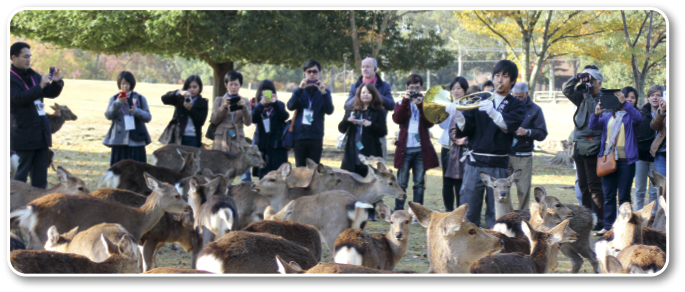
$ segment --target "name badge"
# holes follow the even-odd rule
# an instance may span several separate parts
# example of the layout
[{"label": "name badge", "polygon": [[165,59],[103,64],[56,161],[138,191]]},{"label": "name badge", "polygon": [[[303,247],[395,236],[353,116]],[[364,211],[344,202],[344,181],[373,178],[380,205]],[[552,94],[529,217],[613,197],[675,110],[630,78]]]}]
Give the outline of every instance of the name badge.
[{"label": "name badge", "polygon": [[362,141],[358,141],[356,144],[356,147],[359,149],[357,150],[362,150],[364,147],[361,142]]},{"label": "name badge", "polygon": [[125,115],[124,118],[125,126],[125,130],[129,131],[130,130],[135,130],[135,121],[133,116],[131,115]]},{"label": "name badge", "polygon": [[230,129],[226,132],[228,132],[228,134],[231,138],[235,138],[236,136],[235,130],[234,129]]},{"label": "name badge", "polygon": [[270,133],[270,119],[268,118],[264,118],[263,120],[264,130],[265,128],[265,133]]},{"label": "name badge", "polygon": [[302,124],[307,125],[311,125],[311,123],[313,120],[313,111],[312,111],[308,109],[304,109],[303,114]]},{"label": "name badge", "polygon": [[35,100],[34,103],[35,106],[38,114],[40,116],[45,116],[46,114],[44,110],[44,104],[39,100]]}]

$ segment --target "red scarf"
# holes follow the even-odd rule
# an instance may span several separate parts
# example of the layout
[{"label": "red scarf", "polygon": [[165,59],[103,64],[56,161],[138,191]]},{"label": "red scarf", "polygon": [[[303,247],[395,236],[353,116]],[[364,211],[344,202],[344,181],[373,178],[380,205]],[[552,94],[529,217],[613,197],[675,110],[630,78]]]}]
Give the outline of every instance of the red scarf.
[{"label": "red scarf", "polygon": [[362,77],[362,81],[365,83],[370,83],[375,84],[377,80],[377,78],[375,75],[372,79],[368,79],[364,77]]}]

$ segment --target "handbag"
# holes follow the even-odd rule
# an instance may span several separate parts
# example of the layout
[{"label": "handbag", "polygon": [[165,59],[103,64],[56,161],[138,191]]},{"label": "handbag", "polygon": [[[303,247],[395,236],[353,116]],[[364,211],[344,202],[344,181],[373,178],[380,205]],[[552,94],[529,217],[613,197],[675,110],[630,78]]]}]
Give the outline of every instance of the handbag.
[{"label": "handbag", "polygon": [[339,135],[338,138],[336,146],[337,149],[344,150],[347,142],[347,131],[346,133]]},{"label": "handbag", "polygon": [[282,140],[283,140],[282,144],[284,148],[288,151],[294,148],[294,124],[296,117],[297,113],[296,109],[293,113],[293,117],[290,122],[290,127],[286,128],[282,136]]},{"label": "handbag", "polygon": [[209,128],[208,126],[205,136],[205,137],[210,140],[214,140],[215,133],[217,128],[217,125],[214,124],[210,122]]},{"label": "handbag", "polygon": [[617,168],[615,157],[615,155],[612,150],[609,154],[605,155],[602,157],[598,157],[597,162],[596,172],[598,177],[602,177],[615,172]]}]

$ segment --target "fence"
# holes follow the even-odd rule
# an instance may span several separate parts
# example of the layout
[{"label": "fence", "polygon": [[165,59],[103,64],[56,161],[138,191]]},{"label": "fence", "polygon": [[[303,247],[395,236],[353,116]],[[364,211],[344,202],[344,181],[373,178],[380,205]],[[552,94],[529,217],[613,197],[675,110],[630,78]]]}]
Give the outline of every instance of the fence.
[{"label": "fence", "polygon": [[556,103],[560,101],[567,101],[569,100],[565,97],[561,91],[536,91],[534,94],[534,102],[551,102]]}]

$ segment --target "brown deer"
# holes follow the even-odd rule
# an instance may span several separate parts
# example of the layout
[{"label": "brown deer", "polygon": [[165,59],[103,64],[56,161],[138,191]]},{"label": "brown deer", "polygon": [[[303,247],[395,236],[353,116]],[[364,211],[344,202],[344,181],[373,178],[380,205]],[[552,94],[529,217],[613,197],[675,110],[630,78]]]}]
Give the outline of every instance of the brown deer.
[{"label": "brown deer", "polygon": [[[271,171],[258,182],[252,184],[253,191],[270,198],[270,205],[276,210],[282,210],[285,205],[295,198],[291,217],[281,216],[282,220],[291,220],[301,224],[310,224],[319,230],[321,237],[331,252],[333,251],[334,243],[338,235],[347,228],[363,228],[368,218],[368,214],[365,209],[373,208],[371,204],[358,200],[348,192],[339,190],[333,191],[327,191],[319,193],[312,192],[316,195],[298,196],[292,196],[286,182],[287,177],[291,170],[290,163],[285,163],[277,170]],[[328,173],[330,168],[320,165],[319,170],[323,177],[329,177]]]},{"label": "brown deer", "polygon": [[656,230],[666,232],[667,213],[666,196],[667,185],[667,181],[665,177],[654,170],[652,172],[652,176],[649,177],[650,181],[657,189],[657,196],[659,199],[657,210],[655,217],[650,219],[647,226]]},{"label": "brown deer", "polygon": [[485,232],[466,219],[465,215],[469,204],[462,205],[450,213],[441,213],[433,211],[417,203],[407,202],[416,219],[421,225],[427,228],[427,241],[430,266],[429,273],[468,273],[472,264],[483,257],[497,253],[502,249],[503,245],[497,237]]},{"label": "brown deer", "polygon": [[251,232],[262,232],[280,236],[304,247],[309,250],[317,261],[321,261],[322,253],[322,249],[321,238],[317,229],[311,225],[300,224],[293,221],[288,221],[264,220],[262,221],[255,222],[242,229],[242,231]]},{"label": "brown deer", "polygon": [[145,195],[149,195],[152,191],[147,185],[145,180],[142,174],[145,172],[149,173],[160,181],[171,184],[175,184],[184,178],[196,174],[200,169],[200,159],[199,161],[200,150],[191,153],[178,150],[179,154],[183,155],[184,159],[183,167],[180,172],[168,168],[155,166],[145,163],[129,159],[120,161],[111,166],[99,182],[98,187],[118,188],[128,190]]},{"label": "brown deer", "polygon": [[29,249],[42,249],[47,239],[47,231],[50,226],[55,225],[58,231],[64,232],[78,226],[83,229],[105,222],[121,224],[137,241],[145,233],[154,227],[166,212],[177,213],[186,213],[190,211],[190,207],[172,185],[159,181],[147,173],[143,173],[149,188],[153,190],[152,194],[148,197],[144,205],[139,208],[133,208],[119,203],[102,200],[94,197],[88,196],[60,194],[51,194],[33,201],[24,208],[16,210],[10,213],[10,217],[17,217],[21,228],[26,231],[30,238]]},{"label": "brown deer", "polygon": [[[235,174],[241,174],[251,167],[263,167],[265,163],[257,146],[252,146],[246,145],[243,152],[235,153],[228,153],[217,150],[202,150],[200,157],[200,162],[203,167],[208,168],[214,173],[226,173],[230,168],[235,169]],[[196,151],[200,148],[190,146],[180,145],[166,145],[153,152],[151,156],[151,164],[176,170],[181,170],[184,164],[183,156],[178,154],[178,149],[188,152]]]},{"label": "brown deer", "polygon": [[[189,191],[189,203],[197,208],[197,213],[194,212],[195,219],[194,224],[196,231],[201,238],[203,247],[218,238],[233,230],[237,230],[239,219],[239,214],[234,200],[231,196],[220,193],[217,193],[217,187],[222,178],[216,178],[203,186],[199,186],[195,180],[191,180],[191,188]],[[203,202],[203,197],[207,197],[206,201],[200,205],[199,202]]]},{"label": "brown deer", "polygon": [[238,229],[244,228],[252,223],[262,220],[264,217],[264,210],[270,203],[269,197],[264,196],[252,190],[252,182],[246,182],[230,187],[227,191],[229,195],[233,197],[238,209],[238,216],[239,221],[238,225]]},{"label": "brown deer", "polygon": [[521,228],[526,235],[530,240],[530,247],[531,249],[529,254],[513,253],[501,253],[484,257],[473,264],[470,269],[470,273],[540,273],[544,274],[549,272],[549,259],[553,254],[552,246],[558,243],[571,242],[577,239],[576,233],[569,227],[569,219],[566,219],[557,226],[548,231],[537,231],[533,229],[527,221],[523,221]]},{"label": "brown deer", "polygon": [[30,202],[36,199],[52,193],[79,194],[87,194],[90,192],[83,180],[73,175],[61,166],[57,166],[57,175],[60,182],[51,188],[47,189],[43,189],[37,188],[23,182],[15,180],[11,180],[10,185],[10,212],[25,206]]},{"label": "brown deer", "polygon": [[517,182],[522,171],[520,169],[515,171],[508,178],[499,178],[497,179],[484,172],[479,173],[481,179],[484,185],[493,189],[493,193],[495,200],[495,218],[499,218],[507,213],[515,211],[511,199],[510,192],[511,186]]},{"label": "brown deer", "polygon": [[[154,227],[144,234],[139,241],[141,252],[140,271],[147,271],[156,266],[156,255],[158,250],[166,243],[176,243],[187,252],[192,252],[190,256],[194,259],[201,249],[201,241],[194,227],[193,219],[190,214],[177,214],[165,212]],[[120,203],[135,208],[139,208],[145,204],[147,197],[130,191],[119,189],[103,188],[89,194],[89,196]]]},{"label": "brown deer", "polygon": [[188,192],[190,188],[190,181],[194,178],[198,183],[203,184],[215,179],[220,178],[219,184],[216,188],[216,191],[224,194],[228,194],[228,189],[230,188],[233,181],[236,176],[235,169],[230,169],[224,174],[214,174],[211,170],[207,168],[203,168],[201,172],[195,175],[183,178],[183,179],[174,185],[175,187],[184,198],[184,199],[188,199]]},{"label": "brown deer", "polygon": [[410,230],[409,228],[413,221],[413,216],[406,211],[400,210],[393,212],[390,207],[384,204],[379,204],[377,208],[380,218],[388,221],[391,225],[389,230],[385,235],[380,233],[370,234],[365,232],[360,229],[347,229],[340,234],[335,241],[333,258],[336,263],[358,265],[375,269],[392,271],[401,258],[405,255],[409,239]]},{"label": "brown deer", "polygon": [[206,271],[191,269],[180,268],[170,267],[159,267],[142,273],[145,274],[213,274],[211,273]]},{"label": "brown deer", "polygon": [[302,264],[307,269],[315,266],[318,262],[307,248],[301,246],[280,236],[266,233],[239,231],[233,231],[208,244],[200,253],[197,260],[197,269],[219,274],[226,273],[278,273],[278,266],[274,260],[275,256],[279,255],[288,261],[294,261]]},{"label": "brown deer", "polygon": [[82,255],[49,251],[23,250],[15,250],[10,253],[10,261],[13,268],[17,271],[24,274],[41,273],[90,273],[94,274],[101,273],[134,273],[137,261],[137,257],[129,252],[136,248],[128,246],[128,241],[123,240],[118,247],[103,235],[99,238],[110,254],[103,262],[94,262],[87,257]]},{"label": "brown deer", "polygon": [[60,105],[56,103],[52,106],[49,107],[55,112],[52,114],[46,114],[49,120],[50,124],[51,133],[54,134],[61,129],[65,121],[77,121],[77,116],[65,105]]},{"label": "brown deer", "polygon": [[340,171],[336,171],[342,182],[333,187],[329,190],[343,190],[350,193],[362,201],[373,203],[378,202],[386,196],[390,198],[401,199],[406,199],[406,194],[399,185],[394,174],[384,164],[379,162],[376,169],[368,165],[368,172],[366,178],[361,178],[358,174],[349,172]]},{"label": "brown deer", "polygon": [[411,274],[415,272],[397,271],[391,271],[375,269],[362,266],[336,263],[319,263],[315,266],[307,270],[303,270],[300,265],[293,261],[287,262],[282,259],[279,255],[275,255],[279,273],[284,274]]},{"label": "brown deer", "polygon": [[[661,249],[655,246],[635,244],[623,250],[615,257],[611,255],[607,255],[605,260],[607,273],[618,273],[641,274],[650,274],[659,272],[665,266],[666,260],[666,255]],[[625,269],[622,267],[628,267]]]},{"label": "brown deer", "polygon": [[[131,249],[125,253],[130,254],[138,259],[137,241],[120,224],[102,223],[91,227],[84,231],[78,232],[78,226],[63,234],[59,234],[55,226],[51,226],[48,230],[48,239],[45,245],[45,250],[66,253],[72,253],[82,255],[87,257],[94,262],[101,262],[107,259],[110,254],[106,247],[101,244],[100,235],[103,235],[112,242],[117,242],[117,246],[124,246]],[[127,243],[123,244],[124,240]]]}]

